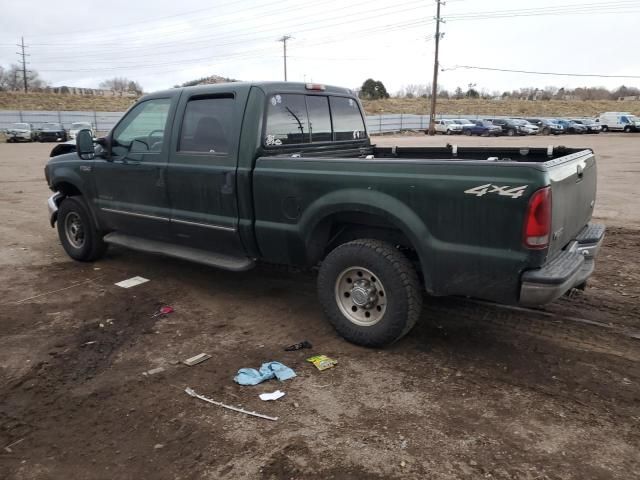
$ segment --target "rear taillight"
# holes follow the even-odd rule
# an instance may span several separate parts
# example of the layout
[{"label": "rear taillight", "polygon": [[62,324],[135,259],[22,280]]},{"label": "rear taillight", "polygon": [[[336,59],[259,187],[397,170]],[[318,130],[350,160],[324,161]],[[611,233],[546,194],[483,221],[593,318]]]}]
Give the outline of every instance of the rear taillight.
[{"label": "rear taillight", "polygon": [[551,191],[550,187],[545,187],[535,192],[529,202],[525,219],[524,236],[524,244],[527,248],[534,249],[541,249],[545,248],[549,245],[551,229],[551,210],[552,204]]}]

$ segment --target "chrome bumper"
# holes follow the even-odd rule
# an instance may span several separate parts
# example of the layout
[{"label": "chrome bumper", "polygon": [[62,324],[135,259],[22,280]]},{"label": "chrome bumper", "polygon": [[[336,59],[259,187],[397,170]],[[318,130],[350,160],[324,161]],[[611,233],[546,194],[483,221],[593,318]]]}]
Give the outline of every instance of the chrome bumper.
[{"label": "chrome bumper", "polygon": [[49,219],[51,227],[54,227],[57,217],[58,209],[58,205],[63,196],[60,192],[57,192],[48,198],[47,203],[49,215]]}]

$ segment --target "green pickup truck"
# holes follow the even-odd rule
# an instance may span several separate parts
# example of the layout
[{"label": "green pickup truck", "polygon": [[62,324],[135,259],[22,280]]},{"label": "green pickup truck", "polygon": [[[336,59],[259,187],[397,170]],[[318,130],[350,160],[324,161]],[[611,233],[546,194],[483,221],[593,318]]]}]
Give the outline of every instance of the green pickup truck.
[{"label": "green pickup truck", "polygon": [[167,90],[142,97],[121,119],[108,136],[94,141],[88,130],[79,132],[75,144],[57,145],[44,171],[53,195],[48,199],[50,218],[68,255],[79,261],[93,261],[102,256],[109,244],[175,257],[237,272],[251,269],[258,261],[318,269],[318,298],[330,322],[347,340],[366,346],[382,346],[400,339],[420,317],[424,290],[430,295],[459,295],[508,304],[543,305],[586,283],[594,268],[594,259],[604,236],[604,226],[590,223],[596,195],[596,161],[591,149],[539,148],[377,147],[371,144],[359,99],[348,89],[312,84],[263,82],[221,84]]}]

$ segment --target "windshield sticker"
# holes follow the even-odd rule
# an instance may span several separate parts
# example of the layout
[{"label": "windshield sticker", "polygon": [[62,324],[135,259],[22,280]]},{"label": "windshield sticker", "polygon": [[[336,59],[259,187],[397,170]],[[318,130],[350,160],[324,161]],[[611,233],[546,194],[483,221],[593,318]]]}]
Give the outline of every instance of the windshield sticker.
[{"label": "windshield sticker", "polygon": [[353,107],[354,106],[354,102],[353,99],[350,99],[348,100],[349,106]]},{"label": "windshield sticker", "polygon": [[356,130],[354,131],[353,132],[353,139],[359,139],[361,135],[361,131]]},{"label": "windshield sticker", "polygon": [[276,139],[274,135],[267,135],[265,141],[265,145],[270,146],[280,146],[282,145],[282,141],[280,139]]},{"label": "windshield sticker", "polygon": [[279,94],[272,97],[271,96],[270,103],[274,106],[275,106],[282,103],[282,98]]}]

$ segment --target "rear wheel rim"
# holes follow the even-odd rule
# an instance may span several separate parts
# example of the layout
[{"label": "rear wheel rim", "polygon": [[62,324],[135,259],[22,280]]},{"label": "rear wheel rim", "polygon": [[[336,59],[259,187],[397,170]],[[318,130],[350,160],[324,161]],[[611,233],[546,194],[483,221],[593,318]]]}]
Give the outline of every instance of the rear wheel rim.
[{"label": "rear wheel rim", "polygon": [[335,300],[342,314],[351,322],[359,326],[370,327],[381,321],[386,311],[387,301],[386,291],[380,279],[369,270],[358,266],[353,266],[342,271],[337,277],[334,290]]},{"label": "rear wheel rim", "polygon": [[67,240],[74,248],[79,249],[83,247],[85,243],[85,231],[83,223],[78,213],[74,212],[69,212],[65,218],[64,230]]}]

